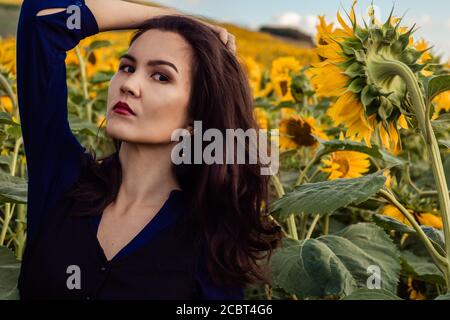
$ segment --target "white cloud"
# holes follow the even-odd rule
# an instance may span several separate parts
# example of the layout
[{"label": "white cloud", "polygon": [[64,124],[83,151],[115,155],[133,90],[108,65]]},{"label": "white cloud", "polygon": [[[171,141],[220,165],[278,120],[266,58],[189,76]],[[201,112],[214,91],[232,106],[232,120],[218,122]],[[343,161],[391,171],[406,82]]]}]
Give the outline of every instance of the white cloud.
[{"label": "white cloud", "polygon": [[277,17],[276,19],[276,23],[282,26],[285,26],[298,27],[302,21],[302,18],[298,13],[294,12],[285,12]]},{"label": "white cloud", "polygon": [[296,28],[309,34],[315,34],[315,31],[318,20],[317,16],[312,14],[308,14],[303,16],[296,12],[289,11],[283,13],[276,17],[273,24],[278,26],[291,27]]}]

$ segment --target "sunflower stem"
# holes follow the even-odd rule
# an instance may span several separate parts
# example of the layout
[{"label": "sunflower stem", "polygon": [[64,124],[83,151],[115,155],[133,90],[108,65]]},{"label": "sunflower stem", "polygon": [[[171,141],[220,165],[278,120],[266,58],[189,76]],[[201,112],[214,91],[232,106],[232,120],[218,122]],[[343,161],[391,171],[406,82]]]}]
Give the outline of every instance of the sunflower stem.
[{"label": "sunflower stem", "polygon": [[307,173],[312,166],[317,160],[317,158],[315,155],[311,161],[307,163],[306,167],[301,172],[296,182],[295,186],[298,186],[302,184],[305,178]]},{"label": "sunflower stem", "polygon": [[[292,214],[287,218],[288,232],[289,236],[296,240],[299,240],[298,235],[295,218],[294,214]],[[279,198],[283,197],[285,193],[284,189],[277,175],[271,175],[271,181],[275,188],[277,194]]]},{"label": "sunflower stem", "polygon": [[318,213],[314,218],[309,228],[305,237],[305,241],[306,240],[310,239],[318,222],[320,218],[320,216]]},{"label": "sunflower stem", "polygon": [[445,276],[447,284],[447,286],[450,279],[448,275],[446,270],[448,270],[448,261],[438,252],[416,220],[412,214],[398,201],[393,193],[387,189],[382,188],[378,193],[381,197],[387,200],[393,204],[406,218],[410,223],[415,230],[427,249],[436,265],[442,270]]},{"label": "sunflower stem", "polygon": [[[85,62],[82,56],[78,47],[75,47],[75,51],[79,64],[81,75],[83,95],[85,102],[89,100],[88,82],[86,72],[86,67]],[[92,104],[87,102],[86,107],[86,119],[90,124],[92,121]],[[88,139],[90,145],[93,146],[93,140],[91,136],[89,136]]]},{"label": "sunflower stem", "polygon": [[447,283],[447,292],[450,292],[450,200],[449,191],[446,180],[438,143],[431,125],[431,121],[428,115],[429,112],[416,76],[408,66],[400,61],[396,60],[382,60],[378,59],[372,62],[374,68],[370,68],[376,78],[383,80],[393,76],[398,76],[402,78],[406,85],[410,95],[412,108],[417,119],[421,134],[425,141],[426,147],[435,181],[439,199],[439,205],[443,221],[445,242],[446,262],[446,268],[445,272]]}]

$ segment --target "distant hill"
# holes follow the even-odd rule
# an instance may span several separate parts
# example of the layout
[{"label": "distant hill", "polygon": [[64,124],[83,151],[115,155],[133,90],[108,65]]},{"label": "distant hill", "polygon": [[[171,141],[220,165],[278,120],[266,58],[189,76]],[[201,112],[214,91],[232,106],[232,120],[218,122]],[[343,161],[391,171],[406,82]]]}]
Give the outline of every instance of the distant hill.
[{"label": "distant hill", "polygon": [[309,47],[314,47],[314,42],[313,37],[299,30],[294,28],[285,27],[263,26],[258,31],[268,33],[281,38],[285,40]]},{"label": "distant hill", "polygon": [[17,28],[17,23],[19,15],[19,6],[17,5],[4,4],[0,0],[0,36],[4,37],[7,36],[15,36]]},{"label": "distant hill", "polygon": [[[231,33],[235,35],[237,39],[238,51],[239,55],[251,56],[264,65],[269,66],[274,58],[281,56],[295,56],[304,64],[308,63],[317,58],[309,48],[314,47],[312,39],[298,31],[292,30],[286,30],[264,27],[261,32],[253,31],[237,25],[226,23],[218,22],[203,16],[193,15],[196,17],[207,22],[223,26]],[[20,8],[21,0],[0,0],[0,37],[11,36],[15,36],[17,28],[17,24]],[[164,6],[151,2],[146,2],[156,6],[162,7]],[[146,1],[133,0],[130,2],[144,2]]]}]

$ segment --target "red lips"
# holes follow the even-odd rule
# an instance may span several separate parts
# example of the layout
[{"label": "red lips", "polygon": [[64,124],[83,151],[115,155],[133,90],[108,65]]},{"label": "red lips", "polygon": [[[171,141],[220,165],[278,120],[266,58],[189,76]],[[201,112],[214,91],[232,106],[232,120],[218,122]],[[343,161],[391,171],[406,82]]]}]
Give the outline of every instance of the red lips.
[{"label": "red lips", "polygon": [[121,114],[127,114],[136,115],[135,113],[129,106],[126,102],[120,101],[113,107],[113,109],[114,111]]}]

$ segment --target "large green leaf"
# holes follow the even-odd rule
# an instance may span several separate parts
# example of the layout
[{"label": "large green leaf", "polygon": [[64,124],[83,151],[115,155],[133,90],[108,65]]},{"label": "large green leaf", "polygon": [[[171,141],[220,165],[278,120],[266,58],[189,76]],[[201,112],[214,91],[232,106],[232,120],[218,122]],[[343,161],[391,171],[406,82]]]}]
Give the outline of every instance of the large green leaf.
[{"label": "large green leaf", "polygon": [[0,246],[0,300],[9,300],[18,299],[18,295],[17,284],[20,268],[20,263],[16,260],[14,255],[12,251],[6,247]]},{"label": "large green leaf", "polygon": [[418,255],[410,250],[401,250],[401,257],[402,267],[405,273],[412,276],[416,279],[432,283],[438,283],[445,286],[445,280],[443,274],[429,256]]},{"label": "large green leaf", "polygon": [[23,203],[23,204],[27,203],[27,189],[28,185],[26,180],[20,177],[12,176],[0,170],[0,203],[8,202],[15,203]]},{"label": "large green leaf", "polygon": [[342,300],[403,300],[401,298],[389,291],[381,289],[373,289],[361,288],[363,289],[358,289],[353,292],[349,295],[341,299]]},{"label": "large green leaf", "polygon": [[348,206],[350,204],[359,204],[365,201],[371,196],[377,193],[383,186],[386,180],[381,170],[377,172],[360,178],[348,179],[339,179],[328,181],[302,184],[276,201],[271,204],[270,208],[271,212],[279,212],[282,219],[287,217],[292,213],[301,214],[302,212],[308,214],[320,214],[324,215],[333,213],[337,209]]},{"label": "large green leaf", "polygon": [[[412,276],[413,278],[434,284],[437,283],[445,285],[444,275],[435,264],[429,252],[419,237],[415,233],[403,240],[401,255],[402,269],[402,273],[408,276]],[[443,247],[443,235],[441,230],[434,229],[430,227],[422,226],[422,228],[427,236],[442,255],[446,255]]]},{"label": "large green leaf", "polygon": [[341,297],[350,294],[357,289],[367,287],[367,281],[370,275],[368,268],[372,266],[380,267],[381,289],[392,292],[396,291],[400,270],[399,252],[388,235],[379,227],[370,223],[361,223],[349,226],[332,235],[326,235],[318,238],[299,241],[288,239],[279,250],[275,252],[272,261],[274,283],[288,292],[304,298],[318,298],[330,296]]}]

